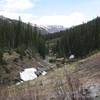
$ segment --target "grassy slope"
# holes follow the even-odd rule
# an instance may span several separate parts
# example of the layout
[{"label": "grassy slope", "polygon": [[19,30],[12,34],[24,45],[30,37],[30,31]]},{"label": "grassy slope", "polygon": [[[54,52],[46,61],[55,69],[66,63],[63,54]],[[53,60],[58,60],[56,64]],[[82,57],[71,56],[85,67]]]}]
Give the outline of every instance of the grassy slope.
[{"label": "grassy slope", "polygon": [[[13,86],[7,87],[3,92],[3,87],[1,93],[2,94],[6,93],[6,96],[5,96],[1,98],[0,96],[0,100],[49,100],[49,98],[55,97],[56,93],[56,87],[58,82],[63,82],[61,83],[66,89],[66,83],[65,70],[64,67],[57,69],[55,69],[47,74],[46,76],[40,76],[39,78],[32,81],[26,82],[25,83],[18,86]],[[82,60],[80,60],[71,64],[67,64],[66,66],[69,71],[73,74],[74,74],[74,76],[78,78],[81,82],[82,83],[86,84],[98,82],[100,85],[100,78],[99,80],[100,74],[100,53],[97,53],[93,55],[92,56]],[[54,100],[56,100],[55,98]]]}]

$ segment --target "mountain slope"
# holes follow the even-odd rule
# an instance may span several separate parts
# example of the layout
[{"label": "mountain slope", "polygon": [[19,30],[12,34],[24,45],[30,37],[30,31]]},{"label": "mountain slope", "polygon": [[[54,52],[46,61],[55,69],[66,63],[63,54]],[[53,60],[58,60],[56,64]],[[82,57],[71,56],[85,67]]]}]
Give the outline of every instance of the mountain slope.
[{"label": "mountain slope", "polygon": [[47,26],[40,26],[42,27],[50,33],[53,33],[62,31],[66,29],[66,28],[60,25],[49,25]]},{"label": "mountain slope", "polygon": [[[100,90],[99,92],[100,86],[100,78],[99,80],[100,74],[100,52],[95,54],[94,55],[82,60],[80,60],[77,62],[75,62],[70,64],[64,65],[66,66],[58,69],[55,69],[47,74],[46,76],[42,76],[35,80],[28,82],[27,82],[23,84],[22,85],[9,87],[10,89],[10,97],[9,94],[5,97],[5,96],[0,99],[1,100],[13,100],[12,98],[14,98],[14,100],[16,100],[17,97],[19,100],[23,100],[21,99],[24,98],[27,100],[39,100],[37,99],[46,100],[64,100],[61,98],[68,96],[67,94],[59,94],[59,90],[62,93],[61,91],[65,92],[69,90],[66,90],[69,88],[67,84],[68,84],[67,78],[69,77],[67,76],[66,75],[70,72],[70,77],[72,80],[72,85],[76,85],[74,84],[75,82],[77,86],[79,83],[76,83],[79,82],[80,80],[81,84],[81,87],[83,83],[84,89],[86,86],[88,90],[91,91],[89,95],[88,93],[88,98],[92,93],[92,98],[93,96],[94,100],[99,100],[100,98]],[[65,68],[67,68],[67,72],[69,69],[69,72],[66,74],[66,72]],[[6,92],[8,91],[6,87]],[[95,93],[96,95],[96,96],[94,95]],[[91,89],[94,88],[96,89]],[[86,98],[85,100],[87,100]],[[78,89],[78,86],[77,87]],[[15,92],[12,92],[13,91]]]},{"label": "mountain slope", "polygon": [[[19,72],[23,69],[25,69],[22,67],[33,66],[33,65],[30,65],[31,63],[32,64],[32,56],[34,59],[37,55],[43,59],[45,58],[46,51],[45,40],[44,35],[41,33],[43,29],[40,32],[40,29],[35,25],[36,26],[32,26],[29,22],[28,24],[21,21],[21,19],[19,16],[19,20],[14,20],[6,18],[2,16],[0,16],[0,84],[12,84],[18,82],[20,80],[19,77]],[[24,62],[25,58],[29,60],[26,62]],[[28,61],[30,64],[28,65]]]},{"label": "mountain slope", "polygon": [[[18,21],[18,20],[7,18],[3,16],[0,16],[0,21],[6,21],[10,24],[13,23],[17,23]],[[41,34],[47,34],[48,33],[45,28],[38,26],[36,24],[32,25],[34,24],[30,24],[34,27],[33,28],[36,26],[37,26],[38,33],[40,30],[41,32]],[[24,25],[28,23],[23,22]]]},{"label": "mountain slope", "polygon": [[51,39],[52,39],[53,36],[53,39],[58,38],[58,37],[61,38],[60,41],[59,41],[55,44],[58,44],[54,46],[57,48],[54,49],[54,53],[56,49],[56,51],[57,55],[62,57],[63,55],[67,57],[71,54],[73,54],[77,57],[83,57],[95,50],[99,50],[100,46],[99,43],[100,45],[100,27],[99,29],[100,25],[100,17],[98,17],[86,23],[81,24],[70,28],[65,30],[66,31],[56,33],[51,35],[49,33],[48,38]]},{"label": "mountain slope", "polygon": [[19,20],[14,20],[3,17],[0,17],[0,46],[2,49],[6,49],[6,50],[10,48],[11,49],[25,49],[29,48],[30,49],[34,48],[37,52],[41,54],[40,52],[42,52],[43,54],[44,51],[38,48],[41,46],[42,49],[42,46],[45,50],[45,42],[44,35],[42,35],[46,33],[45,29],[41,28],[43,29],[41,29],[36,26],[37,25],[33,26],[29,23],[26,23],[22,22],[20,17],[19,16]]}]

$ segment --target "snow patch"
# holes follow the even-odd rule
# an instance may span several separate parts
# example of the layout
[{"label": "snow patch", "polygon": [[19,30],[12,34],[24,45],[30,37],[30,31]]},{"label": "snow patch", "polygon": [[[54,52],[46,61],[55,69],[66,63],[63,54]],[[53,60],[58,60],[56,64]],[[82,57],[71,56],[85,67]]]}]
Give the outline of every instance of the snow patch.
[{"label": "snow patch", "polygon": [[90,85],[89,92],[90,90],[90,95],[91,97],[95,97],[99,95],[98,94],[100,95],[100,90],[99,92],[100,86],[100,85],[96,84],[91,86]]},{"label": "snow patch", "polygon": [[20,72],[20,77],[23,81],[27,81],[32,80],[38,77],[37,76],[35,73],[37,70],[34,68],[27,68],[26,70],[25,68],[23,72]]},{"label": "snow patch", "polygon": [[47,74],[46,70],[45,72],[44,70],[42,73],[43,76]]},{"label": "snow patch", "polygon": [[74,59],[75,57],[72,53],[69,58],[70,59]]}]

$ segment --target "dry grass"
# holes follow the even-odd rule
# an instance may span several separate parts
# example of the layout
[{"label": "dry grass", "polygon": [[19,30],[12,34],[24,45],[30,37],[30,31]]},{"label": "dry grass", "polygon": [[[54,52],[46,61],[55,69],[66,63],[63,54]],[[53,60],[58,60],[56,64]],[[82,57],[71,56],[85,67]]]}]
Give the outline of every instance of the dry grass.
[{"label": "dry grass", "polygon": [[[82,90],[82,88],[79,80],[73,76],[74,75],[68,73],[64,70],[63,72],[66,72],[64,73],[63,74],[63,80],[61,75],[60,78],[58,74],[55,70],[56,74],[55,78],[51,72],[50,75],[46,77],[41,76],[38,80],[34,80],[34,82],[30,81],[25,83],[18,86],[11,86],[1,87],[0,96],[0,100],[66,100],[64,99],[69,100],[88,100],[86,99],[81,99],[82,95],[80,90]],[[60,72],[61,70],[60,68],[58,72]],[[83,97],[85,98],[84,95]],[[63,73],[61,73],[59,73],[61,74]]]},{"label": "dry grass", "polygon": [[[100,57],[100,53],[84,60],[79,61],[61,68],[57,69],[56,68],[53,72],[49,72],[48,75],[39,77],[40,78],[36,79],[33,81],[26,82],[22,84],[17,86],[13,85],[14,86],[1,86],[0,89],[0,100],[92,100],[91,98],[87,98],[87,94],[86,91],[84,92],[83,83],[88,82],[90,80],[94,80],[94,82],[98,82],[96,80],[97,78],[99,81],[99,77],[96,77],[100,75],[99,65]],[[67,71],[66,69],[67,67]],[[91,67],[91,71],[90,69]],[[85,78],[85,82],[84,80]],[[94,78],[95,76],[95,79]]]}]

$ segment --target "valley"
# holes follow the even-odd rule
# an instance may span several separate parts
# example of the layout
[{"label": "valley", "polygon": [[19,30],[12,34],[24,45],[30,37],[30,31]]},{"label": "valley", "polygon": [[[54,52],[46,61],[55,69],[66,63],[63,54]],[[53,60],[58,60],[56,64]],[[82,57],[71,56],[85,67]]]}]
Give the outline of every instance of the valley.
[{"label": "valley", "polygon": [[19,20],[13,20],[8,18],[2,17],[0,17],[0,91],[0,100],[99,100],[100,98],[100,42],[100,28],[99,30],[100,22],[100,18],[98,17],[86,23],[81,24],[71,28],[58,31],[54,33],[49,33],[46,29],[36,26],[38,25],[33,25],[30,23],[26,23],[22,22],[21,18],[19,16]]}]

